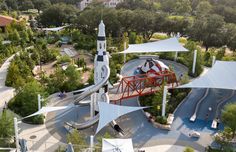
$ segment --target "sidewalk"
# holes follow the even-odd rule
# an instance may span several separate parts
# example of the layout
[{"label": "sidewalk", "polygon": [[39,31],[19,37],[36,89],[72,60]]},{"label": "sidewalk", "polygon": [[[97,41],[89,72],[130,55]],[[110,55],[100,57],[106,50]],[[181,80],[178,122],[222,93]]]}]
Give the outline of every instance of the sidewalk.
[{"label": "sidewalk", "polygon": [[[177,145],[157,145],[159,146],[148,147],[144,147],[139,150],[145,150],[145,152],[183,152],[187,146],[186,144],[186,147]],[[200,151],[194,150],[195,152],[199,152]]]},{"label": "sidewalk", "polygon": [[5,86],[5,84],[8,68],[10,65],[11,60],[13,59],[15,55],[13,55],[7,59],[3,64],[0,69],[0,113],[5,105],[5,102],[9,102],[14,96],[14,92],[15,90],[14,88]]}]

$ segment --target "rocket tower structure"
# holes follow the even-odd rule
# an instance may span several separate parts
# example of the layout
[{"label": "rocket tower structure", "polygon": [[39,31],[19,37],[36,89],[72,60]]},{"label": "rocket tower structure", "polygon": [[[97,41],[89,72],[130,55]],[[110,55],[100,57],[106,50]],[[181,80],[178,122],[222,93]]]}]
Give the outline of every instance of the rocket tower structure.
[{"label": "rocket tower structure", "polygon": [[[106,73],[104,72],[102,68],[104,65],[108,67],[109,69],[109,62],[108,53],[106,50],[106,39],[105,30],[105,26],[102,20],[101,21],[99,25],[97,41],[97,51],[95,56],[94,65],[94,81],[95,85],[102,81],[104,78]],[[105,82],[107,83],[96,92],[92,95],[92,101],[94,104],[94,110],[98,112],[98,106],[97,102],[105,101],[104,100],[102,97],[102,96],[105,92],[107,95],[108,91],[108,82]]]}]

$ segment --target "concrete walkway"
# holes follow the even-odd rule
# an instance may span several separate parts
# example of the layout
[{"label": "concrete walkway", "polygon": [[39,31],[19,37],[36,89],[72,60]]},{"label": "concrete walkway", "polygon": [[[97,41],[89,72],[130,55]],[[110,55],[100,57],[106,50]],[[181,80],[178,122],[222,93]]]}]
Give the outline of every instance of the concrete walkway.
[{"label": "concrete walkway", "polygon": [[15,55],[13,55],[7,59],[3,64],[0,69],[0,112],[1,112],[5,105],[5,102],[9,102],[14,96],[14,92],[15,90],[14,88],[5,86],[6,76],[7,76],[8,68],[10,65],[11,60],[13,59]]},{"label": "concrete walkway", "polygon": [[[184,151],[186,147],[185,146],[173,145],[157,145],[159,146],[147,147],[142,148],[139,150],[145,150],[145,152],[182,152]],[[194,152],[198,152],[200,151],[194,150]]]}]

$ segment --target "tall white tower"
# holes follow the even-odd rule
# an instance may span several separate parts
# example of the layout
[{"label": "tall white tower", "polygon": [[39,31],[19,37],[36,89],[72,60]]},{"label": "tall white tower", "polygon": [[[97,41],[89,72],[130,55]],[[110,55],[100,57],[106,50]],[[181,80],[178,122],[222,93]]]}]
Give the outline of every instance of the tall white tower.
[{"label": "tall white tower", "polygon": [[[103,70],[102,72],[102,67],[105,65],[109,67],[109,63],[108,52],[106,52],[106,39],[105,30],[105,26],[102,20],[101,21],[99,25],[97,41],[97,51],[95,56],[94,65],[94,81],[95,85],[101,81],[102,81],[105,76],[106,73]],[[108,83],[106,83],[106,84],[95,93],[94,93],[92,98],[93,98],[94,105],[95,111],[99,112],[98,111],[98,106],[97,102],[99,102],[103,101],[102,96],[103,93],[107,93],[108,91]]]}]

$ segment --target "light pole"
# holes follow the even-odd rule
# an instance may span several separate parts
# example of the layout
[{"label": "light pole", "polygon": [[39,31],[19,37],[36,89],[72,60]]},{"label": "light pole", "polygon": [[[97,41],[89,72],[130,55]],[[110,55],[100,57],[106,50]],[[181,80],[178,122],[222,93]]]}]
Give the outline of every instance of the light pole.
[{"label": "light pole", "polygon": [[18,122],[16,117],[14,117],[14,125],[15,137],[16,151],[19,152],[20,150],[19,141],[18,128],[18,123],[21,123],[19,122]]},{"label": "light pole", "polygon": [[212,61],[212,68],[215,63],[216,58],[217,57],[213,56]]},{"label": "light pole", "polygon": [[195,74],[196,65],[197,55],[197,50],[194,50],[193,63],[192,70],[192,74]]},{"label": "light pole", "polygon": [[[124,53],[124,65],[126,62],[126,53]],[[126,49],[126,40],[124,43],[124,52]]]},{"label": "light pole", "polygon": [[162,107],[162,116],[164,117],[165,116],[166,104],[166,100],[168,89],[167,91],[167,86],[164,86],[163,94]]}]

